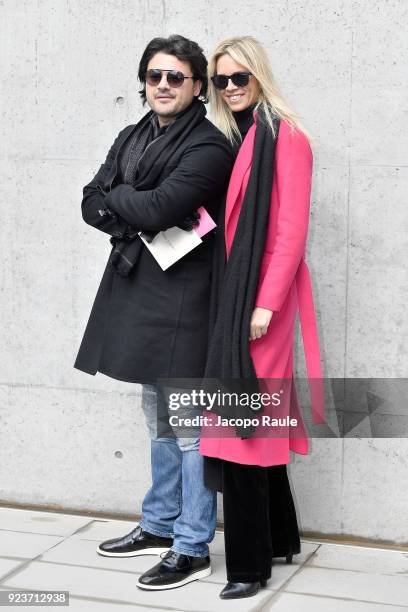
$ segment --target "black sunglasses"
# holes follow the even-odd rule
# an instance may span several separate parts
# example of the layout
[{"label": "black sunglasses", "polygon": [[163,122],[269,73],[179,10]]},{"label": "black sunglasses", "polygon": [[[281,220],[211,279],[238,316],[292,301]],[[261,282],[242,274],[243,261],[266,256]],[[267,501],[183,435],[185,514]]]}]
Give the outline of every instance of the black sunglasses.
[{"label": "black sunglasses", "polygon": [[167,73],[167,82],[170,87],[177,88],[182,86],[185,79],[195,78],[191,76],[186,76],[181,72],[176,70],[148,69],[145,77],[147,83],[152,86],[157,86],[161,82],[162,78],[162,73]]},{"label": "black sunglasses", "polygon": [[227,76],[228,75],[217,74],[211,77],[211,79],[216,89],[222,90],[227,88],[229,80],[231,79],[232,83],[238,87],[242,87],[248,85],[249,81],[249,77],[253,74],[249,72],[237,72]]}]

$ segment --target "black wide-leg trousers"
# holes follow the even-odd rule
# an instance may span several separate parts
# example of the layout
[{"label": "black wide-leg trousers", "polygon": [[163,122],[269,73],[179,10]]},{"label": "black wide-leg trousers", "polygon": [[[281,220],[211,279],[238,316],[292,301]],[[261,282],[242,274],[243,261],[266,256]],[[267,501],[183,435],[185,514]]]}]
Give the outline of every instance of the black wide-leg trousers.
[{"label": "black wide-leg trousers", "polygon": [[227,574],[228,582],[253,582],[270,579],[271,575],[272,558],[300,552],[300,541],[295,508],[285,465],[265,467],[222,461],[223,504],[224,516],[224,532]]}]

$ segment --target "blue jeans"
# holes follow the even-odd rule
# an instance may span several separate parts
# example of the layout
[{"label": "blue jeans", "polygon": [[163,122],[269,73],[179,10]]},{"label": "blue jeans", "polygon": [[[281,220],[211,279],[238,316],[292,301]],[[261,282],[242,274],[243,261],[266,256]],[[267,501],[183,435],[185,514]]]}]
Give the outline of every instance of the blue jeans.
[{"label": "blue jeans", "polygon": [[140,523],[143,530],[158,536],[174,539],[172,548],[175,552],[197,557],[203,557],[209,554],[208,543],[213,540],[216,524],[216,492],[205,487],[203,479],[204,457],[198,453],[199,438],[157,437],[156,432],[158,402],[164,402],[158,386],[145,384],[142,388],[142,406],[145,416],[151,441],[151,458],[152,486],[146,494],[142,506],[142,517]]}]

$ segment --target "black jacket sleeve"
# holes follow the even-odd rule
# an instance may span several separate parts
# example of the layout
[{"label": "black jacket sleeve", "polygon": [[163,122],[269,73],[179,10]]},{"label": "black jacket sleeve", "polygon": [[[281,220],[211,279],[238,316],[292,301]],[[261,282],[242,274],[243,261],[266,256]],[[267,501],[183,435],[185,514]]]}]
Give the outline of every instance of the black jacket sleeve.
[{"label": "black jacket sleeve", "polygon": [[183,154],[178,166],[172,172],[157,188],[144,191],[138,191],[132,186],[125,184],[118,185],[106,196],[105,203],[108,207],[133,226],[145,231],[161,231],[177,225],[192,212],[211,199],[221,196],[227,187],[233,161],[231,150],[226,140],[221,137],[215,139],[199,142],[190,145]]},{"label": "black jacket sleeve", "polygon": [[116,156],[118,142],[124,130],[122,130],[117,136],[108,153],[104,163],[100,167],[98,171],[90,183],[83,188],[83,198],[81,206],[83,219],[88,224],[110,235],[118,238],[122,238],[130,228],[128,223],[118,215],[113,213],[107,209],[104,193],[100,190]]}]

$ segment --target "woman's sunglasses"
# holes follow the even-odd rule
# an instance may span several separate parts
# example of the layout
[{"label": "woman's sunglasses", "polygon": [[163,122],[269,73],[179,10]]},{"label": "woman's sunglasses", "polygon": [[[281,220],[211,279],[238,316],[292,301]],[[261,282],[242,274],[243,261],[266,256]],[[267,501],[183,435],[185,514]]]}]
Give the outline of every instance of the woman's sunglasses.
[{"label": "woman's sunglasses", "polygon": [[176,70],[148,69],[145,78],[147,83],[152,86],[157,86],[161,82],[162,78],[162,73],[167,73],[167,82],[170,87],[177,88],[182,86],[185,79],[195,78],[190,76],[186,76],[181,72]]},{"label": "woman's sunglasses", "polygon": [[238,87],[242,87],[248,85],[249,81],[249,77],[253,74],[249,72],[236,72],[229,76],[220,74],[215,75],[211,77],[211,79],[216,89],[222,90],[227,88],[229,80],[231,79],[232,83]]}]

